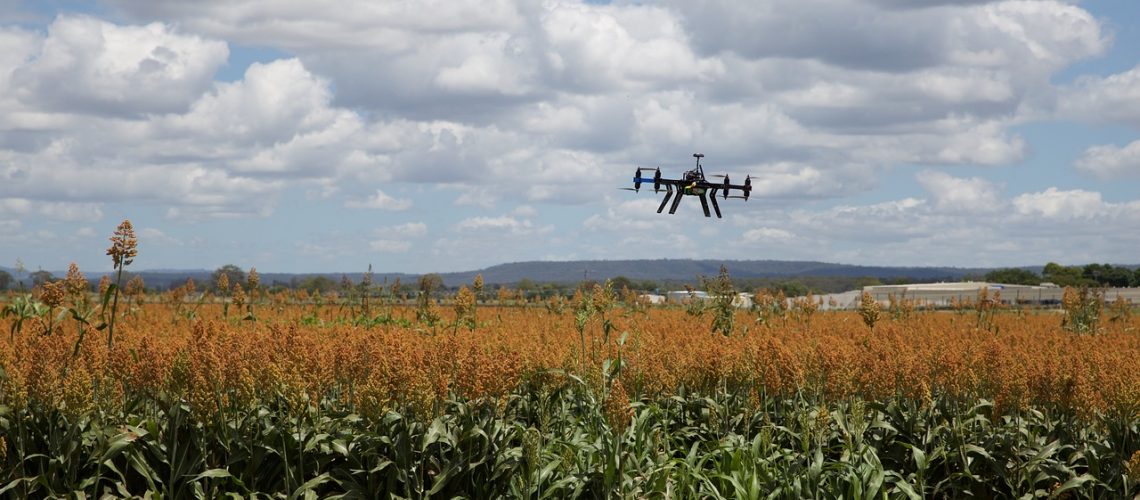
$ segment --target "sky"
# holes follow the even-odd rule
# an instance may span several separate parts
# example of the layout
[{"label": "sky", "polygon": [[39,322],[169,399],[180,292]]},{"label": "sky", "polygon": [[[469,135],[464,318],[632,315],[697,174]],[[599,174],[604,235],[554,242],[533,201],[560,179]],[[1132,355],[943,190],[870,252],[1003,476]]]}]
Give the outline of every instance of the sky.
[{"label": "sky", "polygon": [[[212,269],[228,264],[270,272],[428,272],[465,271],[513,261],[652,258],[815,260],[848,264],[981,267],[1140,261],[1140,2],[1129,0],[1046,1],[926,0],[686,0],[590,2],[525,0],[340,1],[335,7],[306,0],[110,0],[88,2],[0,0],[0,266],[63,271],[71,261],[90,273],[111,270],[108,239],[122,219],[133,221],[140,249],[131,269]],[[689,168],[698,151],[707,173],[754,179],[751,199],[721,201],[724,219],[705,219],[695,198],[686,198],[676,215],[656,214],[660,194],[626,191],[636,167],[660,167],[667,177]]]}]

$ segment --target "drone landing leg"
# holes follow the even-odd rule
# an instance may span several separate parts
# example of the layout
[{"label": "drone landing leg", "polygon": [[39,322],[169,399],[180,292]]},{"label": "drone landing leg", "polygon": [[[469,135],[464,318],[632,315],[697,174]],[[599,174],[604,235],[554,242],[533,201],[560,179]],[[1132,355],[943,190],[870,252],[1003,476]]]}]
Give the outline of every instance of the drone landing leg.
[{"label": "drone landing leg", "polygon": [[658,209],[656,213],[661,213],[669,201],[673,193],[671,186],[667,185],[667,192]]},{"label": "drone landing leg", "polygon": [[678,190],[678,191],[669,210],[669,214],[675,214],[675,213],[684,194],[682,190]]},{"label": "drone landing leg", "polygon": [[716,214],[717,218],[723,218],[717,201],[716,200],[715,192],[712,194],[710,194],[709,199]]},{"label": "drone landing leg", "polygon": [[705,195],[703,194],[699,196],[704,214],[706,217],[710,217],[709,205]]}]

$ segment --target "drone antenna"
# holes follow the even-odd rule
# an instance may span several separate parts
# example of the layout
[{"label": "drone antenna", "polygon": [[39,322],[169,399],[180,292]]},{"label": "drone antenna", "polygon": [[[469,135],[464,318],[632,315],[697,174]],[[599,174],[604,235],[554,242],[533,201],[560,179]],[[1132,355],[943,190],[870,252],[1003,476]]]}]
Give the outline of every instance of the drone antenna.
[{"label": "drone antenna", "polygon": [[692,157],[696,158],[696,169],[694,169],[701,173],[702,179],[704,175],[703,170],[700,164],[701,159],[705,156],[701,153],[694,153]]}]

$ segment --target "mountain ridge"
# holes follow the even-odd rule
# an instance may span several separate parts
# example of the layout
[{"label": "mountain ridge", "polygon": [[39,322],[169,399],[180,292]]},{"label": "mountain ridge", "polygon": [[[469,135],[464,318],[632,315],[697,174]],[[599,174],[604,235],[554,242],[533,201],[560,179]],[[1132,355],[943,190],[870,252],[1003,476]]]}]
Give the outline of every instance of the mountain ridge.
[{"label": "mountain ridge", "polygon": [[[446,285],[451,287],[470,282],[480,273],[487,284],[513,285],[525,279],[537,283],[574,283],[585,280],[605,280],[621,276],[634,280],[650,280],[662,282],[693,282],[700,276],[715,276],[723,264],[734,279],[792,279],[800,277],[864,277],[882,279],[909,278],[918,281],[945,280],[959,280],[968,276],[979,276],[998,268],[980,267],[965,268],[949,266],[876,266],[807,261],[719,259],[618,259],[614,260],[534,261],[503,263],[475,270],[437,273]],[[180,284],[190,277],[201,283],[209,279],[214,271],[205,269],[159,269],[135,271],[128,269],[131,274],[142,276],[149,287],[165,288],[172,284]],[[288,283],[319,276],[340,280],[343,275],[358,283],[364,272],[347,272],[278,273],[261,271],[262,284]],[[427,273],[374,272],[373,283],[399,279],[406,283]],[[1039,273],[1043,266],[1019,266]],[[66,271],[50,271],[56,278],[65,275]],[[90,273],[88,279],[97,279],[103,273]],[[15,269],[0,266],[15,277]]]}]

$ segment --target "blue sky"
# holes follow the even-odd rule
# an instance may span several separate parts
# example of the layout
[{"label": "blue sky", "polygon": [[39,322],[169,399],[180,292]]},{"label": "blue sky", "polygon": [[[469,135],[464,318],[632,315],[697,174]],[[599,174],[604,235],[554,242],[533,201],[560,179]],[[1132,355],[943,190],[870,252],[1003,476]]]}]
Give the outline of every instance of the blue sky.
[{"label": "blue sky", "polygon": [[[488,0],[404,2],[345,1],[337,10],[286,0],[23,2],[0,1],[0,148],[0,266],[63,270],[72,260],[91,273],[110,269],[106,240],[125,217],[140,233],[136,269],[213,268],[229,263],[279,272],[346,271],[458,271],[523,260],[674,258],[815,260],[872,265],[995,266],[1093,262],[1140,263],[1140,52],[1140,1],[861,0],[596,2]],[[705,219],[690,198],[674,216],[656,214],[658,195],[622,191],[637,166],[659,166],[671,176],[690,166],[693,152],[703,152],[708,173],[751,174],[757,184],[752,199],[721,202],[725,219]]]}]

